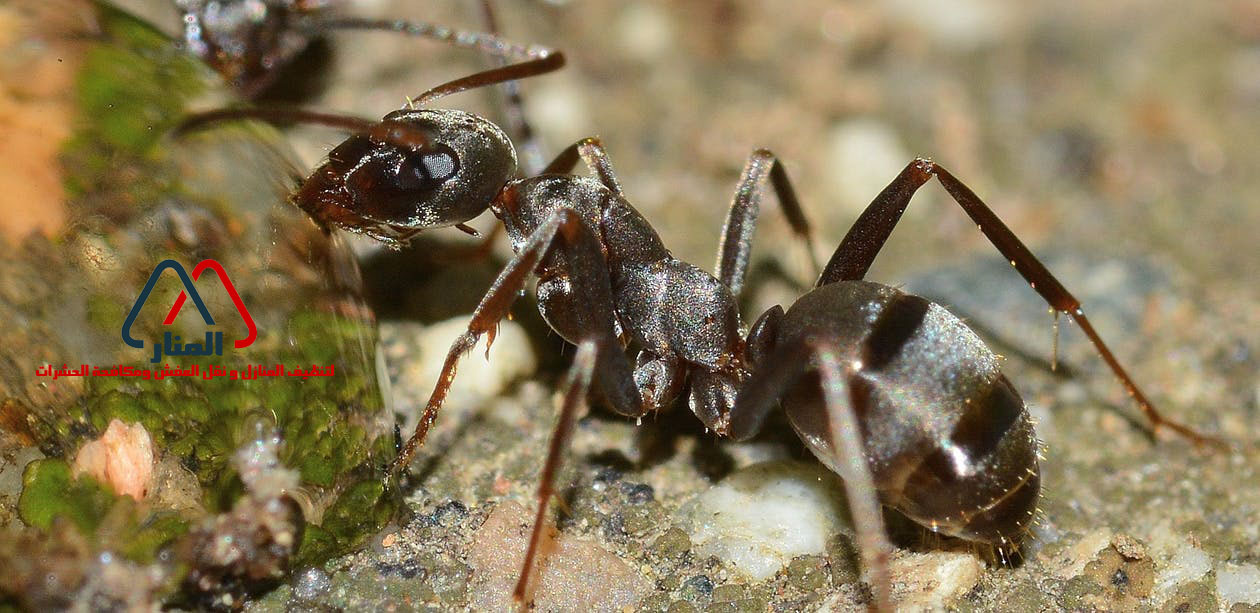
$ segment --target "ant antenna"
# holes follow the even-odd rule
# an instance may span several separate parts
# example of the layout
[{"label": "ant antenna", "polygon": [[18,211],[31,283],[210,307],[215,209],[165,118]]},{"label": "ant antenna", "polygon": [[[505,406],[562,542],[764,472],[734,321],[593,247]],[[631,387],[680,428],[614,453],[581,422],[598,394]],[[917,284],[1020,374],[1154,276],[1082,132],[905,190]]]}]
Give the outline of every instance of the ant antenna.
[{"label": "ant antenna", "polygon": [[412,107],[419,106],[438,98],[472,89],[498,84],[553,72],[565,66],[564,54],[560,52],[549,53],[536,59],[486,70],[442,84],[423,93],[410,101]]}]

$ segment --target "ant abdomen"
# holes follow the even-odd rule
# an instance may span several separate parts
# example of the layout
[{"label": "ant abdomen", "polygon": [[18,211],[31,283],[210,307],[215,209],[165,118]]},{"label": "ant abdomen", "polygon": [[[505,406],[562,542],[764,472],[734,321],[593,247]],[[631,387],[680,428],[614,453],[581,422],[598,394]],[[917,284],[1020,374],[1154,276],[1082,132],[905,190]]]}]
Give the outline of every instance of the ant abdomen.
[{"label": "ant abdomen", "polygon": [[[1029,416],[1018,394],[999,370],[1000,361],[971,329],[941,306],[877,283],[846,280],[817,288],[789,308],[779,325],[788,343],[795,337],[844,349],[838,355],[845,368],[846,397],[860,426],[871,475],[882,502],[933,531],[970,540],[1001,545],[1013,544],[1027,529],[1034,515],[1039,488],[1036,439]],[[832,437],[830,417],[816,385],[794,385],[782,403],[794,428],[821,461],[843,477],[850,470],[840,462]]]}]

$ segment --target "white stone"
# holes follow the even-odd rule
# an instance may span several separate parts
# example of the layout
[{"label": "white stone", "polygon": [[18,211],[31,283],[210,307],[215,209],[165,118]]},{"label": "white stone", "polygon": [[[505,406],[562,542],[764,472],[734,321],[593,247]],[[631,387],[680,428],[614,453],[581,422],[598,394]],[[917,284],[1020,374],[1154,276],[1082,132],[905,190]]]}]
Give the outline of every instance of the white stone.
[{"label": "white stone", "polygon": [[1183,542],[1173,551],[1168,563],[1157,576],[1156,587],[1157,592],[1170,592],[1182,584],[1197,580],[1208,573],[1211,569],[1211,559],[1205,551]]},{"label": "white stone", "polygon": [[[831,128],[827,138],[825,165],[829,186],[845,212],[844,217],[848,222],[852,214],[862,211],[881,190],[911,161],[912,157],[902,145],[896,132],[886,123],[871,118],[858,118],[837,123]],[[915,207],[910,207],[907,214],[914,215]]]},{"label": "white stone", "polygon": [[1228,607],[1238,603],[1243,603],[1251,605],[1260,605],[1260,567],[1248,564],[1240,565],[1226,563],[1217,568],[1217,590],[1218,594]]},{"label": "white stone", "polygon": [[898,610],[945,610],[948,604],[972,590],[980,579],[982,569],[980,561],[975,555],[968,553],[938,551],[934,552],[908,554],[895,558],[890,565],[890,571],[897,586],[894,596]]},{"label": "white stone", "polygon": [[1212,560],[1205,551],[1193,545],[1184,534],[1173,528],[1170,521],[1162,521],[1151,530],[1148,535],[1149,549],[1157,564],[1157,572],[1153,591],[1156,601],[1164,600],[1173,596],[1177,588],[1186,583],[1198,580],[1212,570]]},{"label": "white stone", "polygon": [[1113,534],[1110,529],[1100,528],[1082,537],[1058,558],[1056,574],[1063,578],[1071,578],[1081,574],[1090,561],[1094,559],[1098,553],[1110,545]]},{"label": "white stone", "polygon": [[[499,396],[512,383],[533,373],[536,368],[536,360],[527,335],[519,324],[504,320],[500,324],[487,359],[485,346],[487,333],[474,349],[459,362],[457,374],[449,392],[444,406],[452,411],[480,407],[489,399]],[[470,315],[461,315],[426,327],[419,331],[416,344],[419,356],[401,370],[394,388],[396,394],[406,394],[416,399],[416,403],[409,403],[400,398],[395,398],[395,406],[402,407],[415,406],[418,402],[417,413],[436,386],[441,369],[451,345],[467,329]],[[403,430],[409,432],[419,414],[408,415],[410,423]]]},{"label": "white stone", "polygon": [[999,0],[956,0],[932,5],[930,9],[913,0],[884,0],[883,7],[890,18],[899,22],[910,23],[929,36],[935,43],[957,50],[966,50],[997,41],[1008,34],[1015,23],[1015,13],[1008,4]]},{"label": "white stone", "polygon": [[622,53],[645,63],[662,60],[672,49],[674,41],[677,37],[669,17],[662,9],[653,3],[640,2],[626,4],[616,22],[617,38]]},{"label": "white stone", "polygon": [[824,553],[828,537],[839,531],[850,532],[842,484],[838,478],[820,465],[789,461],[774,461],[755,465],[739,470],[699,495],[687,505],[686,515],[690,523],[689,532],[696,551],[703,556],[714,555],[752,580],[758,581],[770,578],[797,556]]}]

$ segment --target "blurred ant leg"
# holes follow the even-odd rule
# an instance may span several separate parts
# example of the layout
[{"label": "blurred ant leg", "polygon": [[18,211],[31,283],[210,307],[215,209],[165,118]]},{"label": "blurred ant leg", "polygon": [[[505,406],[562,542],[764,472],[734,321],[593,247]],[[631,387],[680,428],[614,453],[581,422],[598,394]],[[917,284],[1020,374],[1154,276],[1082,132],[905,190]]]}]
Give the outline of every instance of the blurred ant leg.
[{"label": "blurred ant leg", "polygon": [[504,40],[495,33],[461,30],[438,24],[400,20],[386,20],[349,17],[304,16],[296,21],[295,28],[312,35],[337,30],[356,30],[390,32],[433,40],[461,48],[476,50],[506,60],[539,59],[555,54],[553,49],[537,45],[523,45]]},{"label": "blurred ant leg", "polygon": [[490,333],[489,343],[493,341],[493,332],[521,292],[528,277],[549,253],[558,253],[572,273],[570,279],[576,294],[586,297],[579,305],[586,310],[579,314],[590,336],[583,341],[595,343],[598,348],[596,366],[602,391],[614,411],[634,418],[643,414],[643,403],[634,383],[630,362],[623,353],[612,326],[614,311],[610,282],[599,243],[575,211],[566,208],[555,211],[534,231],[520,250],[503,269],[472,315],[468,328],[450,347],[435,388],[411,438],[406,443],[391,467],[390,474],[395,475],[408,465],[416,449],[422,444],[438,413],[454,379],[459,360],[472,349],[483,334]]},{"label": "blurred ant leg", "polygon": [[748,267],[753,235],[759,213],[763,192],[762,187],[768,179],[776,194],[780,207],[794,234],[803,242],[812,266],[812,273],[816,276],[820,270],[814,253],[811,228],[784,167],[773,153],[764,149],[757,149],[749,157],[743,170],[725,222],[715,269],[715,276],[730,288],[737,297],[742,290]]},{"label": "blurred ant leg", "polygon": [[[541,144],[531,124],[528,122],[519,82],[515,81],[504,82],[502,89],[506,100],[505,113],[510,133],[514,136],[521,159],[521,168],[525,176],[536,176],[543,167],[543,156]],[[482,0],[481,5],[482,20],[486,31],[497,38],[500,34],[496,14],[491,0]],[[500,56],[497,60],[500,66],[506,64],[507,59]]]},{"label": "blurred ant leg", "polygon": [[828,440],[819,441],[835,451],[830,456],[839,458],[839,466],[828,466],[842,478],[862,560],[875,594],[877,610],[892,611],[891,582],[888,565],[891,546],[887,539],[882,513],[854,409],[858,404],[844,368],[832,347],[816,342],[795,342],[777,347],[761,367],[753,371],[740,389],[731,415],[730,436],[737,441],[749,439],[760,431],[768,414],[779,406],[779,401],[792,386],[800,384],[810,368],[809,353],[817,357],[817,369],[828,420]]},{"label": "blurred ant leg", "polygon": [[293,124],[305,124],[320,125],[353,133],[368,132],[377,122],[348,115],[310,111],[299,109],[269,108],[225,108],[190,114],[183,119],[172,131],[177,138],[205,128],[217,123],[242,120],[255,120],[274,125]]},{"label": "blurred ant leg", "polygon": [[584,342],[579,346],[564,386],[563,402],[550,443],[536,494],[537,509],[529,543],[521,570],[513,592],[513,598],[518,603],[525,602],[528,582],[540,542],[546,526],[546,514],[554,489],[555,478],[559,471],[580,407],[586,399],[594,369],[597,350],[594,342]]},{"label": "blurred ant leg", "polygon": [[[267,108],[227,108],[192,114],[186,117],[174,130],[177,136],[220,122],[246,119],[262,121],[273,124],[299,123],[321,125],[350,132],[368,133],[379,123],[348,115],[316,112],[299,109]],[[565,60],[562,54],[556,53],[545,57],[483,71],[436,86],[411,101],[411,106],[415,107],[440,97],[457,93],[471,89],[549,73],[563,67]],[[407,136],[415,138],[424,136],[413,132]]]},{"label": "blurred ant leg", "polygon": [[1199,444],[1221,444],[1220,440],[1202,435],[1189,427],[1169,419],[1158,412],[1121,365],[1087,319],[1078,300],[1065,288],[980,198],[947,171],[929,160],[920,158],[913,161],[878,195],[853,225],[832,256],[817,283],[819,287],[837,281],[862,279],[908,205],[915,191],[934,176],[998,250],[1054,310],[1069,314],[1079,325],[1093,345],[1156,430],[1164,426]]},{"label": "blurred ant leg", "polygon": [[[820,380],[829,421],[831,444],[839,452],[838,457],[848,470],[841,475],[851,515],[854,521],[857,544],[875,594],[877,610],[893,612],[889,553],[892,548],[887,539],[883,518],[854,410],[858,402],[852,395],[858,393],[846,384],[847,376],[843,373],[840,361],[832,347],[817,345],[811,348],[817,357]],[[847,391],[849,396],[845,398],[841,391]]]}]

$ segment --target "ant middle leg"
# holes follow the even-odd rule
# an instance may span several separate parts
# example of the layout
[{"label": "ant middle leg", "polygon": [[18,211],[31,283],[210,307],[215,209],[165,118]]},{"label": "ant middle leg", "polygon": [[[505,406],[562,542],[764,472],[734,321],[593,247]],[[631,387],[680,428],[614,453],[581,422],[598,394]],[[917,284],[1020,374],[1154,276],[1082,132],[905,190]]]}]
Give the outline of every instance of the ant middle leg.
[{"label": "ant middle leg", "polygon": [[508,262],[474,312],[467,329],[450,347],[435,387],[413,434],[400,451],[389,472],[395,476],[408,465],[416,449],[422,444],[437,416],[454,379],[459,360],[474,347],[482,335],[489,334],[488,343],[492,343],[495,329],[520,294],[528,277],[550,253],[557,253],[567,269],[568,280],[581,300],[574,303],[582,310],[570,311],[575,327],[584,331],[586,338],[580,341],[594,343],[598,349],[594,367],[604,395],[614,410],[624,415],[638,417],[644,413],[644,403],[634,383],[631,364],[622,351],[613,326],[615,314],[609,278],[598,241],[573,209],[563,208],[552,213],[531,235],[515,256]]},{"label": "ant middle leg", "polygon": [[618,181],[602,141],[599,137],[586,137],[570,145],[560,152],[543,170],[540,174],[571,174],[579,161],[583,162],[601,184],[614,193],[624,198],[625,195]]},{"label": "ant middle leg", "polygon": [[522,567],[513,591],[513,598],[518,603],[525,603],[529,580],[540,542],[545,530],[547,509],[555,490],[555,478],[558,473],[580,409],[587,395],[595,367],[598,352],[597,345],[592,342],[584,342],[579,346],[564,385],[564,394],[560,412],[549,444],[548,451],[540,477],[536,496],[537,508],[529,542]]},{"label": "ant middle leg", "polygon": [[1163,416],[1148,399],[1091,325],[1078,300],[1066,289],[978,196],[946,170],[930,160],[920,158],[913,161],[878,195],[849,230],[820,275],[817,286],[841,281],[862,279],[904,212],[917,189],[935,176],[956,202],[978,226],[981,231],[1037,293],[1057,312],[1066,313],[1076,321],[1096,350],[1137,404],[1155,430],[1166,427],[1198,444],[1221,444],[1218,439],[1201,434],[1189,427]]},{"label": "ant middle leg", "polygon": [[[752,236],[759,215],[764,184],[769,183],[775,192],[780,207],[794,234],[804,243],[816,275],[818,266],[813,254],[812,229],[783,165],[773,153],[765,149],[757,149],[750,155],[742,172],[725,222],[714,275],[732,290],[733,295],[739,296],[747,270]],[[541,174],[569,174],[581,160],[603,185],[620,196],[625,197],[603,144],[598,137],[588,137],[563,149]]]},{"label": "ant middle leg", "polygon": [[814,254],[811,227],[783,165],[773,153],[765,149],[756,149],[749,157],[743,170],[725,221],[714,274],[721,281],[729,287],[735,296],[740,295],[748,269],[752,238],[759,213],[764,186],[768,181],[775,192],[780,207],[793,232],[806,248],[813,274],[818,275],[818,264]]}]

